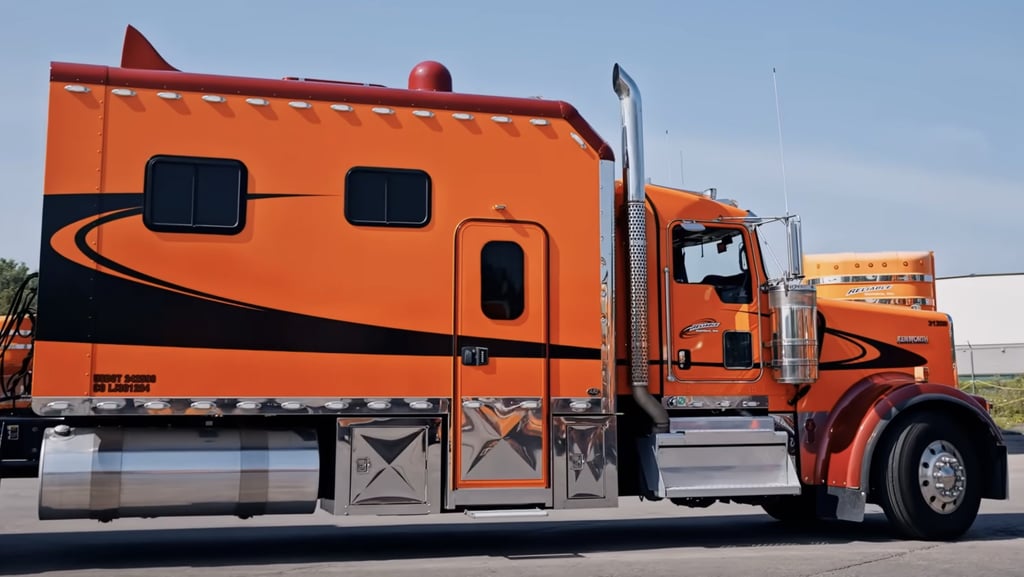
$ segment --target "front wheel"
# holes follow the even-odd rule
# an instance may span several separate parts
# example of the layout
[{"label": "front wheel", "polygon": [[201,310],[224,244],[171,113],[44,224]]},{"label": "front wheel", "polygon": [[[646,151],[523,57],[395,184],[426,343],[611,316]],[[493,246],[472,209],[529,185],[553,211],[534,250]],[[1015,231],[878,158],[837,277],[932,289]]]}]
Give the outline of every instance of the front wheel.
[{"label": "front wheel", "polygon": [[879,503],[897,532],[903,537],[926,540],[946,540],[958,538],[969,529],[975,520],[980,506],[982,481],[978,457],[967,434],[949,420],[934,414],[924,413],[915,416],[892,431],[888,431],[879,449],[875,479]]}]

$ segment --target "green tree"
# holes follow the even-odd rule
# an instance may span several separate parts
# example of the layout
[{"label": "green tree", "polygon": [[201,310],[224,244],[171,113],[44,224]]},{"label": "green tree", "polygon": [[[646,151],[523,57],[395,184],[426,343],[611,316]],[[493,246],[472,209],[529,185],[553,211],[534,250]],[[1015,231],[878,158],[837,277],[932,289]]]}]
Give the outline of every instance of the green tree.
[{"label": "green tree", "polygon": [[5,258],[0,258],[0,317],[8,313],[11,303],[19,288],[30,273],[29,268],[24,263]]}]

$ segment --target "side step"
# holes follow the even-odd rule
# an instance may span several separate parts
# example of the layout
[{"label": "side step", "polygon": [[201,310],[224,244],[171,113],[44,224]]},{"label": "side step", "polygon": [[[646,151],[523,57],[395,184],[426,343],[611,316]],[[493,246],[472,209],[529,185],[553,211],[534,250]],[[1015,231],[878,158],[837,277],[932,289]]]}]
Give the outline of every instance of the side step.
[{"label": "side step", "polygon": [[669,433],[658,434],[640,440],[640,453],[647,487],[653,495],[663,498],[703,497],[727,497],[800,494],[801,490],[794,457],[788,453],[788,433],[775,430],[774,420],[771,416],[741,417],[691,417],[671,419]]},{"label": "side step", "polygon": [[548,511],[534,508],[535,509],[507,509],[485,510],[465,510],[465,514],[470,517],[475,519],[490,518],[533,517],[544,517],[548,516]]}]

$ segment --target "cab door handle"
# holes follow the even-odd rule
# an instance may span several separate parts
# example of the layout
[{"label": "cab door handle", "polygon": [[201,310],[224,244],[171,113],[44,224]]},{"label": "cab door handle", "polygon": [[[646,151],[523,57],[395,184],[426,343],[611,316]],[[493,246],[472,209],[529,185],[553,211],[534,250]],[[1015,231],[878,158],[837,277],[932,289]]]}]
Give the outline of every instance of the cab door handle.
[{"label": "cab door handle", "polygon": [[489,350],[485,347],[478,347],[464,346],[461,350],[461,354],[462,364],[466,366],[481,366],[489,364]]}]

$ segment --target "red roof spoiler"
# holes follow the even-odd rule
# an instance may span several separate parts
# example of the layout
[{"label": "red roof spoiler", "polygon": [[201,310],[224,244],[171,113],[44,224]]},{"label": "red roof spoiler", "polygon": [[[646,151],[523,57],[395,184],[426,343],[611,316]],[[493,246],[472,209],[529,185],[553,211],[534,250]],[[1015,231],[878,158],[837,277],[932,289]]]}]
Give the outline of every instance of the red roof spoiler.
[{"label": "red roof spoiler", "polygon": [[126,30],[122,53],[121,68],[127,68],[174,71],[179,71],[172,66],[162,57],[148,40],[133,26],[128,25]]}]

